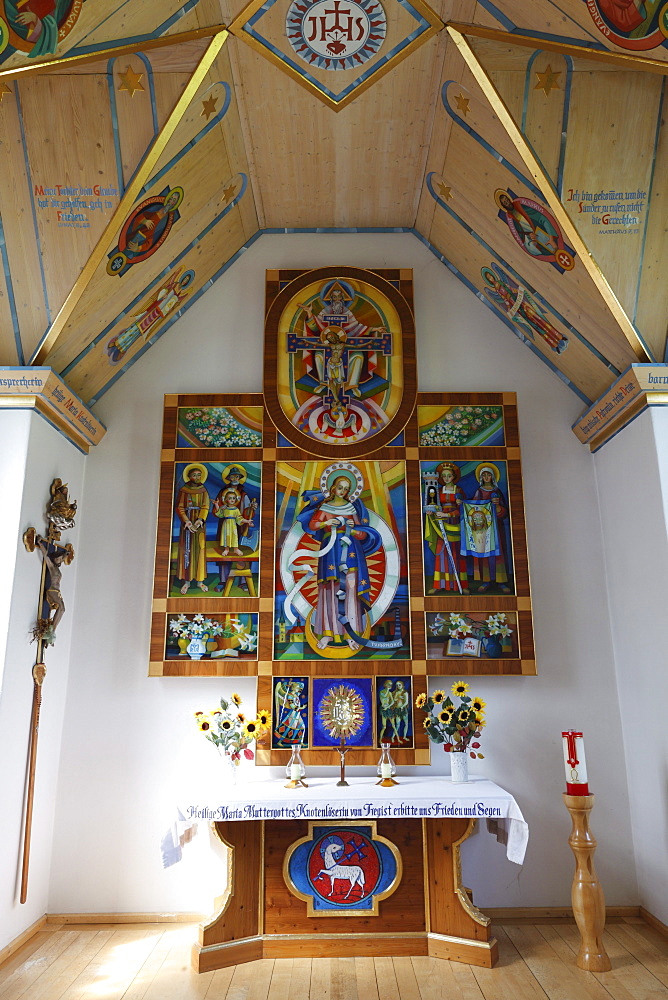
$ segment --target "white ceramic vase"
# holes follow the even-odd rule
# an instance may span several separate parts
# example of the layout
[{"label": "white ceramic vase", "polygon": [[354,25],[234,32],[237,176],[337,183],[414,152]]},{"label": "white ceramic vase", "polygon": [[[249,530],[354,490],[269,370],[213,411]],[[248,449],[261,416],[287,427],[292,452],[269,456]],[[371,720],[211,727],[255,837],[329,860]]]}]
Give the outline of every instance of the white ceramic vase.
[{"label": "white ceramic vase", "polygon": [[450,752],[451,776],[452,783],[461,783],[468,782],[468,752]]}]

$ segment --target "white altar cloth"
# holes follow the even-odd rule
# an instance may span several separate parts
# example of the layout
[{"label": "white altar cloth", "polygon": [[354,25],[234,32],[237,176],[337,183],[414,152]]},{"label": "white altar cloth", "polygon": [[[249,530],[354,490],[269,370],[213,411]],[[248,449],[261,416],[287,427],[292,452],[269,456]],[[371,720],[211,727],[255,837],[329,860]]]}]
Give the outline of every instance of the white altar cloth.
[{"label": "white altar cloth", "polygon": [[307,778],[308,788],[285,789],[285,779],[248,778],[238,785],[226,786],[218,802],[182,804],[179,808],[179,822],[190,825],[203,821],[288,820],[372,820],[388,818],[466,818],[488,819],[488,826],[506,846],[507,859],[522,865],[528,840],[528,827],[513,796],[490,780],[475,776],[465,783],[452,783],[449,777],[401,776],[397,785],[388,788],[378,785],[375,777],[350,777],[348,787],[338,787],[333,777]]}]

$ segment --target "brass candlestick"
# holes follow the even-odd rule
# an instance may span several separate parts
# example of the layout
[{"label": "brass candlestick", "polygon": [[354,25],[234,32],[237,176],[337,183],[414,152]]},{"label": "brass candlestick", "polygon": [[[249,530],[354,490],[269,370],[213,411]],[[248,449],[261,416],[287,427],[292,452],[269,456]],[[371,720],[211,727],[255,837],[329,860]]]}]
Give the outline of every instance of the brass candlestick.
[{"label": "brass candlestick", "polygon": [[589,828],[589,816],[594,803],[594,795],[571,795],[564,793],[563,798],[572,820],[572,830],[568,841],[575,857],[576,865],[572,888],[572,907],[582,942],[575,962],[580,969],[593,972],[605,972],[611,970],[611,964],[601,939],[605,923],[605,903],[603,891],[594,868],[593,857],[597,844]]}]

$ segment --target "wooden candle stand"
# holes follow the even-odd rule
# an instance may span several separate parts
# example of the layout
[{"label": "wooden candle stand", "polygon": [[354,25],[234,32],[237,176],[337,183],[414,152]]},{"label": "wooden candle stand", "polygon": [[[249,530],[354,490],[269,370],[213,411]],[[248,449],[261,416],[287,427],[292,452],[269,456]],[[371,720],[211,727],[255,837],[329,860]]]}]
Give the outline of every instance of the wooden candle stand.
[{"label": "wooden candle stand", "polygon": [[594,868],[593,857],[597,844],[589,828],[589,816],[594,803],[594,795],[571,795],[564,793],[563,798],[572,820],[572,828],[569,841],[576,863],[571,895],[573,911],[582,942],[575,962],[580,969],[593,972],[605,972],[611,970],[611,963],[603,945],[601,938],[605,923],[605,904],[603,891]]}]

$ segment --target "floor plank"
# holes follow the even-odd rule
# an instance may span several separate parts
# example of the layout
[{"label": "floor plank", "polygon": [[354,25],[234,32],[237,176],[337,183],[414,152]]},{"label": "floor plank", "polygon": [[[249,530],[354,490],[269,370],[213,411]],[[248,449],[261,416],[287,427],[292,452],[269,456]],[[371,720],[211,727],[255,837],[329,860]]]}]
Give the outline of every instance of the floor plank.
[{"label": "floor plank", "polygon": [[593,974],[577,969],[575,962],[580,937],[575,924],[558,920],[530,925],[524,921],[493,928],[499,944],[499,962],[493,970],[421,956],[410,958],[298,958],[266,959],[199,975],[190,966],[191,947],[198,931],[195,924],[65,925],[42,930],[0,968],[0,1000],[668,1000],[668,942],[644,922],[633,920],[610,923],[604,933],[604,942],[614,968],[607,974]]}]

